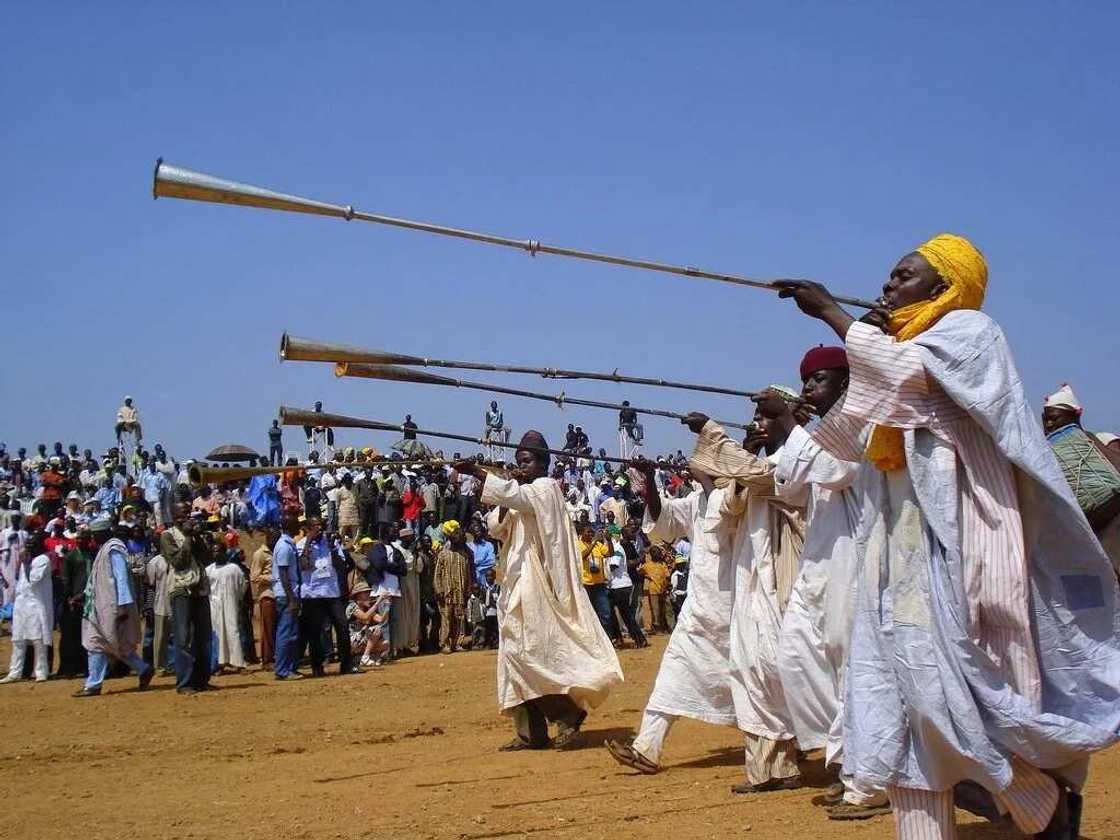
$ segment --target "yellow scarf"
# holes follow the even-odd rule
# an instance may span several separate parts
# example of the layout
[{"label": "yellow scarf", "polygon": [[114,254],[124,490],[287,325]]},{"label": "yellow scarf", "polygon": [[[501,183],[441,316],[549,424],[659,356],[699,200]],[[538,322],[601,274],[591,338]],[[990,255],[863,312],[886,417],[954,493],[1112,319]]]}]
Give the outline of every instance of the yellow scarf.
[{"label": "yellow scarf", "polygon": [[[907,305],[893,312],[888,329],[897,341],[909,341],[932,327],[947,313],[961,309],[979,310],[982,305],[987,285],[987,267],[983,254],[965,238],[951,234],[940,234],[916,249],[930,264],[947,284],[948,288],[935,299]],[[906,466],[903,429],[877,425],[872,431],[866,452],[868,458],[879,470],[888,471],[900,469]]]}]

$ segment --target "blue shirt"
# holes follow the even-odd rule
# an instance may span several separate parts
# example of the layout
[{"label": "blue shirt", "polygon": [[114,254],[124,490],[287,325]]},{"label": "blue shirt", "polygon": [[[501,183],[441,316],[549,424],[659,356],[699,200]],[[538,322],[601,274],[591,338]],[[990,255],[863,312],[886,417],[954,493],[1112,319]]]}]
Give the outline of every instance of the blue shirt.
[{"label": "blue shirt", "polygon": [[94,496],[100,504],[102,510],[108,513],[113,513],[119,504],[120,498],[119,491],[114,487],[103,487],[98,489]]},{"label": "blue shirt", "polygon": [[476,580],[482,585],[486,585],[486,571],[493,568],[496,564],[496,556],[493,545],[486,540],[478,543],[470,542],[468,544],[474,559]]},{"label": "blue shirt", "polygon": [[298,596],[300,592],[299,578],[298,555],[295,543],[291,536],[283,534],[274,546],[273,553],[272,572],[273,590],[277,599],[286,599],[287,595],[282,582],[283,576],[287,575],[293,593]]},{"label": "blue shirt", "polygon": [[[301,568],[300,598],[304,599],[311,598],[338,598],[341,594],[339,587],[338,575],[333,565],[329,541],[325,537],[321,537],[310,545],[310,568]],[[296,546],[298,553],[302,554],[307,539],[303,539]]]},{"label": "blue shirt", "polygon": [[119,607],[133,603],[131,575],[129,571],[125,554],[119,551],[110,550],[110,563],[116,587],[116,602]]},{"label": "blue shirt", "polygon": [[144,471],[139,478],[139,484],[143,491],[144,499],[150,503],[158,503],[164,491],[169,489],[170,485],[165,475],[157,471]]}]

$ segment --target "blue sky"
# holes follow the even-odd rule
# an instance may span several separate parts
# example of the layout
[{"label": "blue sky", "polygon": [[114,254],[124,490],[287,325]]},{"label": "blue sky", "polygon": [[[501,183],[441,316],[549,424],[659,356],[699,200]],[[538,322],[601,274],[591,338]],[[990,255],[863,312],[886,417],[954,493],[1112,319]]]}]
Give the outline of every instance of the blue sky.
[{"label": "blue sky", "polygon": [[[135,395],[149,436],[183,458],[230,440],[261,447],[277,405],[324,401],[327,409],[397,422],[409,411],[422,426],[478,434],[486,394],[333,378],[328,366],[278,362],[281,331],[429,356],[599,369],[744,387],[795,381],[800,355],[831,334],[767,292],[522,253],[357,223],[150,198],[155,157],[219,175],[381,212],[550,242],[763,277],[811,277],[848,294],[872,298],[897,257],[942,229],[967,234],[986,252],[992,272],[987,309],[1007,331],[1032,400],[1069,380],[1087,405],[1087,426],[1120,431],[1120,394],[1115,383],[1119,84],[1115,45],[1120,6],[1107,3],[642,3],[591,4],[241,4],[203,9],[201,4],[8,4],[0,60],[0,147],[5,168],[0,217],[5,320],[0,437],[10,448],[55,440],[103,449],[122,394]],[[566,383],[569,394],[735,418],[747,412],[735,399],[596,383]],[[597,445],[617,445],[612,414],[511,399],[502,402],[515,432],[537,426],[556,443],[566,422],[581,422]],[[674,422],[650,418],[646,432],[654,450],[687,447],[691,436]],[[501,383],[554,392],[556,383],[504,376]],[[342,442],[391,443],[392,436],[343,433]]]}]

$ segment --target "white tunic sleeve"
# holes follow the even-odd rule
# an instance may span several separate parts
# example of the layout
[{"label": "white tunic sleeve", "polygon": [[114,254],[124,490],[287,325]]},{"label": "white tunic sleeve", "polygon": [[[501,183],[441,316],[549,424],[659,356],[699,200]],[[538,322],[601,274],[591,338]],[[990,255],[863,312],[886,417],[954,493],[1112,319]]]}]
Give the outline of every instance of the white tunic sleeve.
[{"label": "white tunic sleeve", "polygon": [[503,479],[492,473],[488,473],[484,482],[481,499],[483,503],[518,511],[529,513],[533,512],[533,506],[522,486],[512,479]]},{"label": "white tunic sleeve", "polygon": [[778,497],[783,499],[800,498],[814,485],[835,491],[847,489],[853,482],[860,468],[858,463],[839,459],[827,451],[799,425],[792,430],[781,452],[775,474],[775,484]]},{"label": "white tunic sleeve", "polygon": [[651,517],[647,506],[642,525],[644,533],[653,541],[675,542],[683,537],[690,536],[701,496],[700,492],[695,492],[683,499],[662,499],[661,513],[655,522]]}]

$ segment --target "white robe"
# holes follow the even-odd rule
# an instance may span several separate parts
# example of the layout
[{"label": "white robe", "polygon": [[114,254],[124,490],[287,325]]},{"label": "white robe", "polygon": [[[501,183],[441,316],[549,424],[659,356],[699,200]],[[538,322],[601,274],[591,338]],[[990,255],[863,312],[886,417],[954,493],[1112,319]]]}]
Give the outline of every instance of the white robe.
[{"label": "white robe", "polygon": [[906,468],[880,474],[866,498],[859,536],[860,564],[846,688],[844,769],[862,783],[942,791],[967,778],[998,794],[1011,783],[1013,757],[1060,774],[1076,786],[1084,779],[1090,753],[1115,743],[1120,735],[1120,617],[1116,579],[1040,429],[999,326],[979,311],[955,311],[912,341],[899,342],[866,325],[855,322],[845,336],[852,380],[839,418],[826,417],[813,436],[841,458],[859,456],[858,430],[869,421],[904,429]]},{"label": "white robe", "polygon": [[[529,700],[548,695],[566,694],[585,711],[595,708],[606,699],[612,687],[624,679],[615,650],[597,618],[581,582],[575,531],[568,517],[563,495],[556,480],[544,477],[524,485],[488,473],[483,486],[482,503],[498,506],[487,517],[490,534],[503,543],[495,576],[501,587],[498,605],[499,635],[497,678],[499,707],[504,714]],[[499,523],[499,508],[507,508],[507,513]]]},{"label": "white robe", "polygon": [[642,528],[651,540],[675,543],[685,536],[691,544],[688,593],[664,653],[646,710],[662,714],[686,717],[714,724],[736,726],[737,720],[731,687],[730,634],[734,579],[732,548],[736,524],[720,514],[727,489],[715,489],[708,497],[698,490],[683,499],[663,499],[660,516],[653,522],[647,513]]},{"label": "white robe", "polygon": [[6,606],[14,603],[16,578],[25,547],[27,536],[26,531],[9,526],[0,531],[0,573],[3,577],[2,590],[0,594],[0,605]]},{"label": "white robe", "polygon": [[807,529],[799,574],[784,615],[780,639],[778,664],[784,693],[800,749],[805,750],[826,749],[826,763],[838,762],[842,745],[842,697],[854,604],[856,556],[855,536],[859,521],[861,502],[860,476],[873,468],[868,464],[841,460],[822,448],[799,426],[792,431],[782,451],[774,478],[779,498],[802,497],[808,490]]},{"label": "white robe", "polygon": [[219,665],[229,665],[242,668],[246,666],[241,645],[239,629],[241,608],[246,586],[245,576],[239,567],[232,563],[219,564],[211,563],[205,570],[209,583],[212,630],[216,640],[216,659]]},{"label": "white robe", "polygon": [[27,571],[21,563],[15,581],[14,609],[12,623],[12,642],[41,642],[47,646],[51,646],[54,623],[50,561],[46,554],[40,554],[32,560]]},{"label": "white robe", "polygon": [[778,642],[784,606],[783,599],[792,587],[803,542],[803,497],[777,500],[773,473],[782,450],[769,457],[754,456],[728,437],[719,425],[710,420],[700,432],[691,462],[694,468],[719,480],[734,480],[740,489],[724,498],[721,515],[737,522],[732,550],[735,574],[730,640],[731,686],[739,728],[746,733],[776,741],[787,741],[795,737],[777,666]]}]

